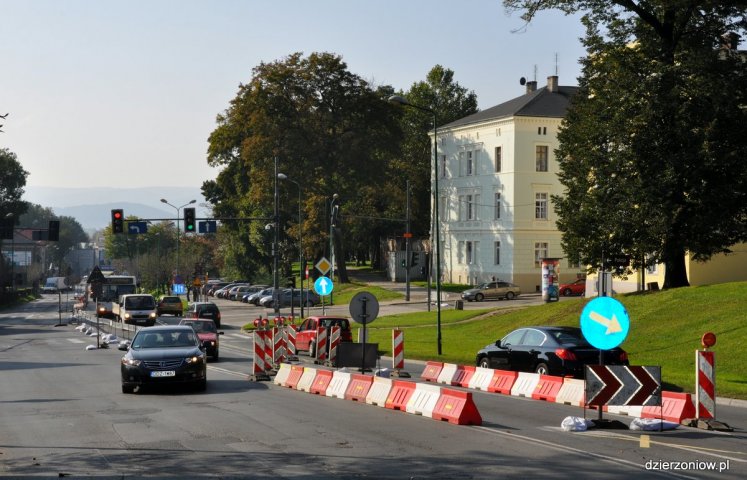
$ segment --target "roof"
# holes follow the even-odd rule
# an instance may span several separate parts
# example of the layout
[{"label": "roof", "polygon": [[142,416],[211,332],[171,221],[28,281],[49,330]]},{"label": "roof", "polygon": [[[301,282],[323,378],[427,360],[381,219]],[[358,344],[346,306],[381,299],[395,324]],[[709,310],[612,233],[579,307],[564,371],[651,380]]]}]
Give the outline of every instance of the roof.
[{"label": "roof", "polygon": [[551,92],[546,88],[541,88],[508,101],[439,127],[440,128],[451,128],[484,122],[492,120],[517,116],[563,118],[570,104],[570,100],[578,90],[578,87],[570,86],[559,86],[557,92]]}]

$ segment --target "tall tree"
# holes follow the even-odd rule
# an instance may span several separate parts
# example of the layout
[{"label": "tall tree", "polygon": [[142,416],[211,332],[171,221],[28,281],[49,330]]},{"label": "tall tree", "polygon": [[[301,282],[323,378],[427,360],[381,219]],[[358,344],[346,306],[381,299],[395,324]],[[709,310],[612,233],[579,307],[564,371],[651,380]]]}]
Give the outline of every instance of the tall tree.
[{"label": "tall tree", "polygon": [[567,191],[555,200],[566,253],[588,264],[597,265],[603,252],[634,254],[634,267],[663,262],[666,268],[664,289],[689,285],[684,258],[688,252],[695,260],[706,260],[715,254],[729,252],[730,245],[747,239],[747,138],[744,127],[747,121],[747,65],[729,33],[745,34],[747,1],[718,2],[697,0],[635,2],[631,0],[503,0],[507,8],[524,10],[524,18],[529,22],[539,10],[558,9],[567,13],[584,12],[588,57],[584,59],[579,92],[559,134],[560,179]]},{"label": "tall tree", "polygon": [[17,155],[5,147],[0,150],[0,218],[12,217],[17,219],[27,210],[27,203],[22,198],[28,174],[17,159]]}]

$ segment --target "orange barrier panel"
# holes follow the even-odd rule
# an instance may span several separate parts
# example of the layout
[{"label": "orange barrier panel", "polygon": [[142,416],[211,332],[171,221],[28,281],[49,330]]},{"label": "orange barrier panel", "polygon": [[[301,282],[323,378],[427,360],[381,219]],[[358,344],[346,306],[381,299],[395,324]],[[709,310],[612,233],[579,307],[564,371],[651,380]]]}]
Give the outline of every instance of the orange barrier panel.
[{"label": "orange barrier panel", "polygon": [[510,395],[514,383],[518,375],[518,372],[501,370],[495,370],[493,377],[487,389],[489,392],[500,393]]},{"label": "orange barrier panel", "polygon": [[442,369],[444,364],[440,362],[427,362],[426,367],[422,373],[420,378],[427,381],[436,382]]},{"label": "orange barrier panel", "polygon": [[474,374],[475,374],[476,368],[475,366],[459,366],[451,384],[455,386],[469,387],[469,383]]},{"label": "orange barrier panel", "polygon": [[325,395],[330,382],[332,381],[333,371],[322,370],[318,370],[317,374],[310,388],[309,393],[320,395]]},{"label": "orange barrier panel", "polygon": [[432,414],[432,418],[436,420],[443,420],[453,424],[464,425],[481,425],[482,419],[472,398],[472,393],[443,388]]},{"label": "orange barrier panel", "polygon": [[677,423],[681,423],[685,419],[696,417],[695,408],[691,394],[674,392],[662,391],[662,406],[644,406],[641,415],[644,418],[661,418],[665,420]]},{"label": "orange barrier panel", "polygon": [[562,386],[564,381],[563,377],[552,376],[548,375],[540,375],[540,379],[531,396],[534,399],[552,402],[556,402],[556,398]]},{"label": "orange barrier panel", "polygon": [[371,376],[359,374],[353,374],[350,382],[344,396],[346,400],[358,401],[364,403],[366,402],[366,398],[373,382],[373,377]]},{"label": "orange barrier panel", "polygon": [[304,371],[304,366],[293,365],[287,379],[286,380],[284,386],[289,388],[296,389],[299,381]]},{"label": "orange barrier panel", "polygon": [[393,381],[391,390],[385,404],[385,408],[395,410],[406,411],[406,406],[416,387],[416,383],[412,382],[397,381]]}]

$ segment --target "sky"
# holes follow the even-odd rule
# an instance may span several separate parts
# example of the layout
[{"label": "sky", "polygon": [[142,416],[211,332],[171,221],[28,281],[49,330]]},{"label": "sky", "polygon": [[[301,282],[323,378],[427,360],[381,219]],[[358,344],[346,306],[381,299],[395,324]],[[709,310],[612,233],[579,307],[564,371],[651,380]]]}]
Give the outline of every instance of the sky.
[{"label": "sky", "polygon": [[200,187],[203,181],[216,178],[219,170],[206,164],[207,139],[216,126],[215,116],[227,109],[240,84],[250,81],[253,67],[285,58],[290,53],[331,52],[342,56],[350,71],[371,82],[405,90],[423,79],[437,63],[454,71],[455,81],[477,95],[480,110],[524,94],[519,78],[536,79],[542,87],[548,76],[558,74],[561,85],[576,85],[580,73],[579,58],[585,54],[579,39],[584,33],[578,17],[568,17],[559,12],[543,12],[527,27],[517,11],[508,15],[500,0],[118,0],[0,0],[0,116],[9,113],[0,134],[0,147],[14,152],[27,173],[27,186],[62,187]]}]

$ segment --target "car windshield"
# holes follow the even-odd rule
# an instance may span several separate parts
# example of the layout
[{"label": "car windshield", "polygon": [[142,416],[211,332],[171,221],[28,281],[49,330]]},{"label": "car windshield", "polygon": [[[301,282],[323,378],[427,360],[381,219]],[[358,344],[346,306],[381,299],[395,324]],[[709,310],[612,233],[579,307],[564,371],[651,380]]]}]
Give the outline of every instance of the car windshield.
[{"label": "car windshield", "polygon": [[138,349],[161,348],[170,347],[182,347],[197,346],[197,341],[194,332],[186,330],[176,330],[172,331],[148,332],[141,332],[136,335],[132,343],[131,348]]},{"label": "car windshield", "polygon": [[153,298],[148,296],[149,297],[127,297],[125,301],[125,307],[129,309],[151,309],[155,307]]},{"label": "car windshield", "polygon": [[328,318],[326,319],[322,319],[320,323],[323,327],[328,328],[334,326],[339,326],[342,328],[346,328],[347,326],[347,319],[332,318]]},{"label": "car windshield", "polygon": [[193,322],[184,322],[184,324],[191,326],[196,332],[201,333],[214,333],[217,331],[215,325],[212,321],[198,322],[191,321]]},{"label": "car windshield", "polygon": [[572,346],[587,347],[591,348],[591,346],[582,335],[580,331],[572,330],[556,330],[548,332],[561,346]]}]

